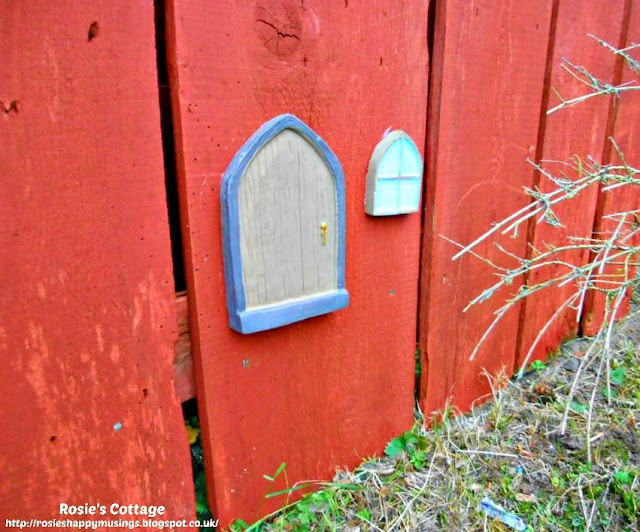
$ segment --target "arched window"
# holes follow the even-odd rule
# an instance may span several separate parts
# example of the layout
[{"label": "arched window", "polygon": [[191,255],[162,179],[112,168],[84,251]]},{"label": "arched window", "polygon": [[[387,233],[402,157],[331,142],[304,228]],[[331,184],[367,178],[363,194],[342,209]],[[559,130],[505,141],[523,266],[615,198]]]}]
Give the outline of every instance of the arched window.
[{"label": "arched window", "polygon": [[305,124],[293,115],[286,114],[277,117],[263,125],[246,143],[235,156],[223,177],[221,194],[225,279],[230,328],[245,334],[274,328],[347,307],[349,299],[345,286],[345,190],[343,173],[339,161],[324,141]]},{"label": "arched window", "polygon": [[423,165],[419,150],[405,132],[398,130],[390,133],[376,146],[371,158],[367,178],[365,212],[371,215],[378,216],[402,214],[419,211],[421,194]]}]

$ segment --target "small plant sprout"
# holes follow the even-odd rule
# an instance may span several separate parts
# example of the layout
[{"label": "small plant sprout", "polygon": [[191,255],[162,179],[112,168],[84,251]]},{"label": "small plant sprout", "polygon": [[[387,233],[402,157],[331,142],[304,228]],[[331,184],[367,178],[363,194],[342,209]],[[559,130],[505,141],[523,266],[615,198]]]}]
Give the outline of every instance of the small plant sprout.
[{"label": "small plant sprout", "polygon": [[546,365],[543,361],[539,360],[535,360],[531,365],[531,369],[535,371],[540,371],[544,370],[547,366]]}]

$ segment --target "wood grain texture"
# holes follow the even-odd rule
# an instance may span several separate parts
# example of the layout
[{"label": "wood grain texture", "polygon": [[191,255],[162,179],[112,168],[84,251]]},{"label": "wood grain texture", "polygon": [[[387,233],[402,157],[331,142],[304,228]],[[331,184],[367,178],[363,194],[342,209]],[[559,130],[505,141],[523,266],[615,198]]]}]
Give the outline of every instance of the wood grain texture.
[{"label": "wood grain texture", "polygon": [[[179,168],[188,273],[190,315],[197,389],[211,502],[224,525],[237,516],[249,520],[282,503],[281,497],[262,501],[266,492],[284,487],[284,479],[275,484],[267,482],[262,474],[271,474],[286,461],[289,483],[312,478],[331,478],[337,465],[356,465],[363,457],[381,452],[387,440],[411,426],[420,230],[420,215],[373,219],[364,214],[365,180],[370,154],[389,126],[407,131],[420,147],[424,144],[427,66],[427,2],[381,0],[364,3],[311,0],[233,2],[200,0],[187,3],[173,2],[168,13],[172,67],[171,74],[178,142]],[[282,113],[292,113],[311,126],[332,148],[343,166],[346,181],[347,215],[346,285],[352,300],[347,309],[255,335],[243,336],[229,329],[226,314],[220,228],[219,192],[222,174],[239,148],[261,124]]]},{"label": "wood grain texture", "polygon": [[[640,94],[635,91],[623,95],[619,100],[611,99],[611,127],[610,134],[615,140],[629,165],[634,168],[640,168]],[[609,214],[640,209],[640,196],[636,187],[623,187],[616,190],[600,193],[594,226],[595,237],[610,235],[614,231],[617,222],[604,218]],[[602,293],[592,291],[587,300],[582,324],[584,335],[596,335],[604,316],[605,299]],[[634,43],[640,43],[640,2],[628,0],[629,7],[628,24],[625,37],[617,44],[620,48],[629,46]],[[611,144],[607,142],[604,148],[603,162],[617,165],[622,164]],[[635,76],[624,64],[620,63],[620,81],[638,83],[637,72]],[[627,298],[617,317],[620,318],[629,312],[629,300]],[[603,273],[615,274],[620,273],[619,266],[613,265]],[[629,52],[636,60],[640,60],[640,51],[636,49]]]},{"label": "wood grain texture", "polygon": [[177,317],[178,331],[178,338],[175,345],[175,356],[173,364],[174,372],[174,384],[177,396],[181,403],[196,397],[192,352],[188,318],[188,299],[185,292],[176,293],[175,305]]},{"label": "wood grain texture", "polygon": [[179,336],[181,336],[189,334],[188,298],[186,291],[182,291],[175,294],[175,305],[177,320],[177,331]]},{"label": "wood grain texture", "polygon": [[[337,198],[333,176],[321,156],[309,142],[296,132],[285,129],[265,145],[254,157],[241,180],[238,196],[240,220],[240,237],[246,305],[250,309],[338,289],[337,256]],[[326,236],[323,244],[321,223],[326,223]]]},{"label": "wood grain texture", "polygon": [[[481,373],[483,369],[494,375],[503,368],[509,374],[514,366],[519,309],[515,308],[504,318],[499,331],[492,335],[472,363],[469,356],[492,320],[492,313],[510,293],[504,292],[463,314],[462,309],[485,288],[495,282],[494,270],[469,255],[456,262],[450,260],[458,249],[445,240],[442,235],[462,244],[467,244],[488,229],[491,223],[515,211],[526,203],[521,187],[532,185],[533,171],[525,159],[535,155],[552,3],[534,0],[501,2],[480,1],[470,6],[465,0],[438,2],[436,13],[427,152],[425,235],[423,245],[420,311],[420,344],[422,356],[421,405],[427,415],[442,408],[451,396],[455,406],[465,410],[477,399],[490,391],[487,380]],[[514,239],[506,238],[501,243],[511,252],[521,256],[525,253],[526,234]],[[504,265],[510,263],[489,244],[478,247],[477,251]]]},{"label": "wood grain texture", "polygon": [[18,101],[15,112],[0,113],[0,144],[2,148],[0,266],[3,288],[0,298],[0,383],[0,519],[59,518],[59,504],[110,503],[165,505],[171,519],[193,518],[195,510],[188,441],[179,405],[173,389],[172,363],[176,329],[170,247],[162,162],[152,4],[128,1],[66,2],[0,2],[0,101]]},{"label": "wood grain texture", "polygon": [[174,386],[176,391],[176,395],[180,402],[182,403],[196,397],[192,352],[190,336],[188,334],[179,337],[176,343],[176,354],[173,367],[174,371]]},{"label": "wood grain texture", "polygon": [[[548,59],[549,78],[544,81],[548,84],[543,107],[545,112],[541,117],[541,133],[536,159],[551,161],[568,161],[575,155],[586,161],[588,155],[599,161],[605,139],[609,105],[607,98],[596,98],[547,116],[545,111],[561,103],[552,91],[556,91],[566,100],[585,94],[589,89],[574,79],[562,65],[563,58],[586,68],[599,79],[612,80],[615,68],[615,57],[587,34],[595,35],[607,42],[618,43],[622,29],[625,0],[610,1],[592,0],[586,2],[579,0],[560,0],[554,25],[553,48]],[[553,210],[565,227],[555,228],[544,222],[539,224],[532,220],[528,239],[536,251],[543,252],[550,246],[570,245],[569,237],[591,238],[598,195],[598,187],[591,187]],[[527,298],[523,304],[519,347],[515,365],[522,365],[539,333],[560,307],[579,287],[568,284],[562,287],[555,286]],[[529,361],[546,358],[547,354],[557,349],[562,340],[578,332],[577,311],[568,308],[557,317],[540,340]],[[547,268],[532,271],[528,278],[528,286],[540,284],[569,272],[567,266],[555,265]],[[585,264],[589,258],[588,249],[558,254],[555,259],[577,266]],[[579,174],[562,165],[550,162],[543,165],[556,175],[561,172],[571,179],[577,179]],[[537,175],[539,189],[547,193],[557,187],[547,179]]]}]

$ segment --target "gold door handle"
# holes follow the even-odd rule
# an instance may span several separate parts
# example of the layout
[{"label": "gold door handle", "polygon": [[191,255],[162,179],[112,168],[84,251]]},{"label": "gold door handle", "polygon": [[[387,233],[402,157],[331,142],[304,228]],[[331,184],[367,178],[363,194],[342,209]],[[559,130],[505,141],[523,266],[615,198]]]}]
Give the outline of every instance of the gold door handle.
[{"label": "gold door handle", "polygon": [[326,245],[327,237],[327,230],[328,226],[326,222],[322,222],[320,225],[322,244],[323,246]]}]

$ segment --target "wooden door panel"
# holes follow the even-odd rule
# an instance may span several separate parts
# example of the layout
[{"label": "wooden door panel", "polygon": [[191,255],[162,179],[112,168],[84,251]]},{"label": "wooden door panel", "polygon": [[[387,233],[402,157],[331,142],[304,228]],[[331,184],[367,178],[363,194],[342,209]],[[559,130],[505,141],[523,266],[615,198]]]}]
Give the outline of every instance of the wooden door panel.
[{"label": "wooden door panel", "polygon": [[[521,208],[527,202],[521,187],[532,187],[534,173],[526,158],[535,156],[543,88],[552,3],[529,0],[514,2],[478,2],[472,8],[467,0],[450,0],[436,4],[431,90],[426,189],[426,204],[433,214],[425,216],[420,318],[420,341],[422,368],[420,392],[423,410],[428,413],[440,409],[453,398],[454,406],[466,410],[480,397],[492,392],[484,371],[492,375],[513,371],[519,322],[519,307],[512,309],[500,324],[502,334],[492,334],[472,362],[469,356],[494,318],[493,312],[520,287],[517,282],[491,299],[465,313],[463,308],[484,289],[495,282],[495,269],[468,255],[454,262],[450,259],[460,249],[442,237],[467,245],[497,221]],[[509,252],[523,257],[527,246],[527,231],[520,231],[516,238],[503,237],[498,242]],[[509,257],[486,241],[475,250],[500,266],[513,267]]]},{"label": "wooden door panel", "polygon": [[[415,337],[420,238],[420,214],[375,219],[364,213],[366,175],[372,152],[389,128],[406,130],[422,151],[426,123],[427,51],[427,2],[387,0],[348,3],[325,0],[254,0],[246,2],[195,0],[188,2],[168,2],[170,72],[177,139],[177,157],[187,268],[192,341],[210,499],[223,524],[238,516],[249,520],[284,502],[279,497],[263,500],[264,493],[284,487],[284,477],[271,484],[264,479],[286,461],[289,483],[312,478],[330,478],[337,465],[356,465],[362,457],[381,452],[388,440],[412,425]],[[227,214],[220,210],[220,184],[235,155],[262,124],[284,113],[291,113],[310,126],[331,148],[343,168],[347,195],[342,207],[346,217],[346,285],[351,303],[348,308],[268,331],[240,335],[229,327],[221,223]],[[327,247],[341,247],[332,238],[331,223],[329,219]]]},{"label": "wooden door panel", "polygon": [[[239,187],[239,200],[241,227],[241,248],[247,309],[273,304],[286,300],[337,289],[336,246],[337,219],[335,186],[333,178],[320,154],[299,134],[287,129],[268,142],[255,156],[249,165]],[[328,226],[326,245],[322,243],[321,225],[324,221]]]}]

